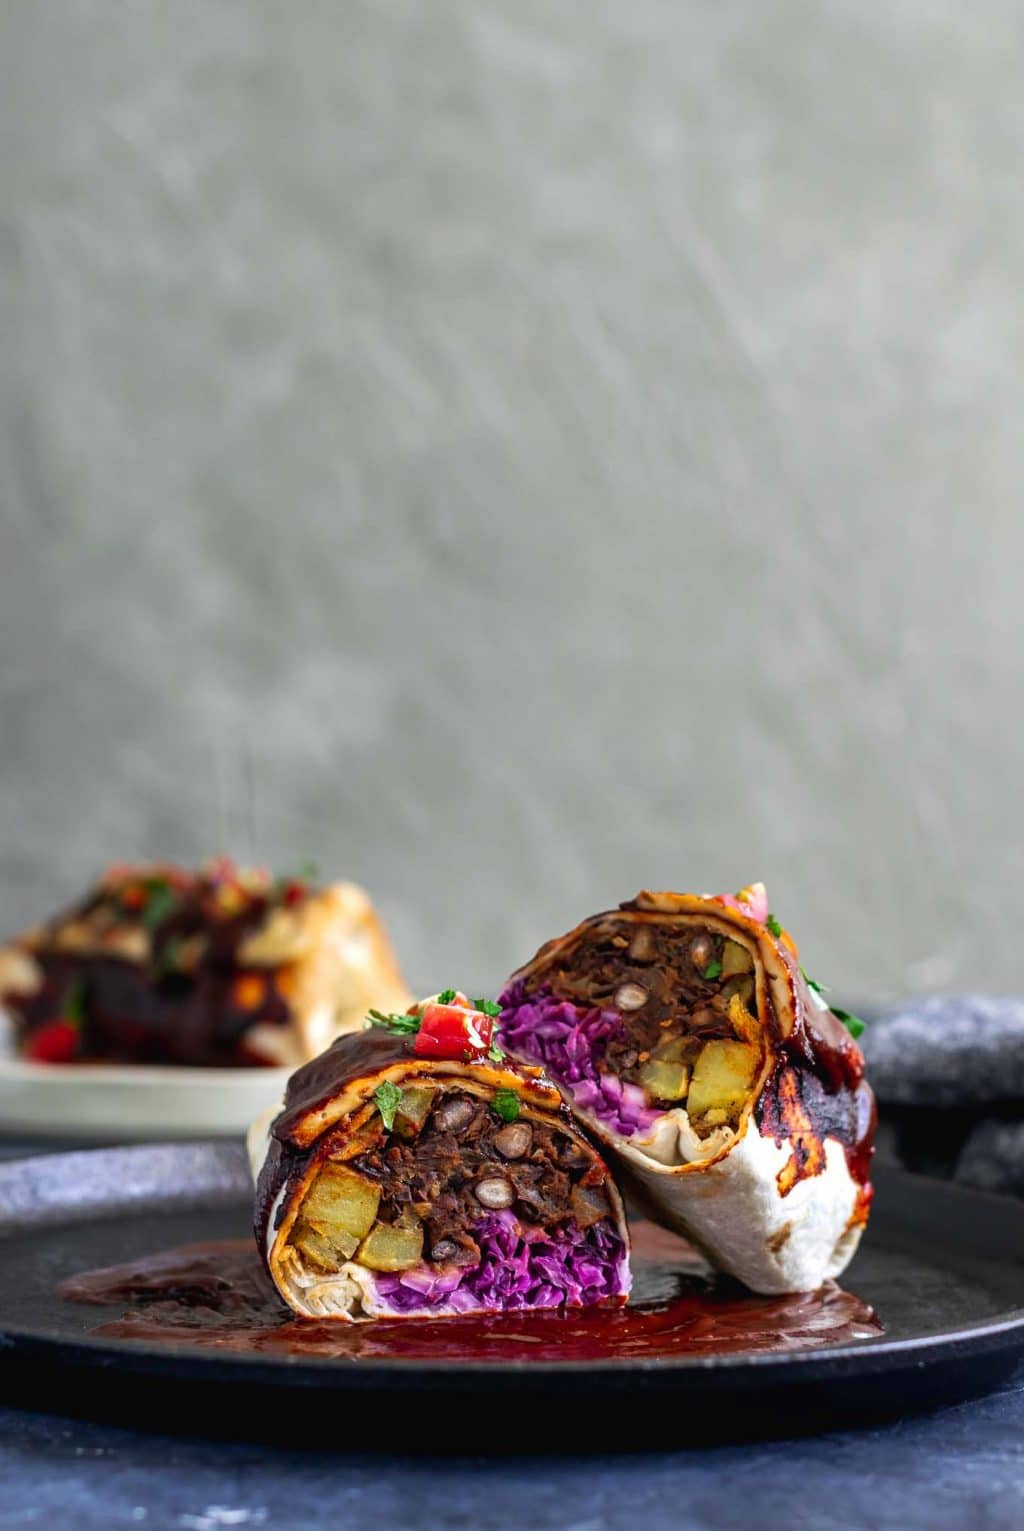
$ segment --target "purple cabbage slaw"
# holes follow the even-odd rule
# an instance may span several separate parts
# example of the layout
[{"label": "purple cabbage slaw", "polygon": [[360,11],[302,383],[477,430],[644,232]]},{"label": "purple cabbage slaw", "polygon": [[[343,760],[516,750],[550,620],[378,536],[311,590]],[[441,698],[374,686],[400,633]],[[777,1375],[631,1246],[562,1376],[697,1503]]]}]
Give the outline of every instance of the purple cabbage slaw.
[{"label": "purple cabbage slaw", "polygon": [[649,1107],[643,1089],[599,1068],[610,1039],[622,1029],[623,1021],[619,1012],[592,1007],[586,1010],[542,990],[528,997],[522,984],[512,984],[500,997],[502,1012],[499,1024],[502,1044],[513,1054],[543,1064],[555,1080],[568,1091],[575,1105],[624,1138],[650,1127],[664,1112]]},{"label": "purple cabbage slaw", "polygon": [[479,1265],[435,1273],[423,1266],[402,1273],[374,1275],[376,1296],[395,1314],[414,1312],[461,1313],[586,1306],[628,1295],[631,1281],[626,1243],[609,1222],[603,1221],[584,1230],[572,1219],[548,1231],[522,1224],[510,1210],[491,1213],[473,1229],[472,1235],[482,1251]]}]

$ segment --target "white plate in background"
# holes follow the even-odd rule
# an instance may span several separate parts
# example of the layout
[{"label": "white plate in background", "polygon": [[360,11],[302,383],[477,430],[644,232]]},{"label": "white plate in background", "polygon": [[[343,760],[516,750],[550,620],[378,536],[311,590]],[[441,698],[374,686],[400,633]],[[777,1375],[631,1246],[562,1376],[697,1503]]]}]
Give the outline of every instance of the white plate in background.
[{"label": "white plate in background", "polygon": [[172,1066],[104,1064],[44,1064],[0,1055],[0,1134],[86,1142],[152,1141],[198,1137],[242,1136],[257,1115],[281,1100],[290,1070],[273,1068],[196,1068]]}]

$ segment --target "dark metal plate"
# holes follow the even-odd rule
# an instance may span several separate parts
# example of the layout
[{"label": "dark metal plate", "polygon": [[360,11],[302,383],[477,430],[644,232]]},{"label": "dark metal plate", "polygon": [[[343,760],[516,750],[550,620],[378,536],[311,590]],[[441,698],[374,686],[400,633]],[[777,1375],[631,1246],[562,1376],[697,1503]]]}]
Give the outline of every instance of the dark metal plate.
[{"label": "dark metal plate", "polygon": [[[626,1363],[493,1362],[476,1365],[233,1354],[95,1339],[88,1331],[112,1312],[61,1302],[55,1285],[71,1274],[189,1242],[243,1236],[248,1229],[248,1174],[239,1147],[189,1144],[73,1153],[0,1165],[0,1389],[9,1401],[190,1429],[395,1447],[395,1437],[385,1425],[396,1391],[415,1396],[417,1428],[402,1446],[471,1448],[486,1398],[486,1449],[504,1432],[508,1445],[634,1445],[787,1433],[900,1413],[977,1394],[1004,1379],[1024,1353],[1024,1204],[888,1170],[877,1175],[878,1197],[871,1228],[843,1284],[875,1307],[885,1326],[885,1336],[829,1349],[787,1354],[662,1357]],[[453,1413],[464,1427],[451,1442]]]}]

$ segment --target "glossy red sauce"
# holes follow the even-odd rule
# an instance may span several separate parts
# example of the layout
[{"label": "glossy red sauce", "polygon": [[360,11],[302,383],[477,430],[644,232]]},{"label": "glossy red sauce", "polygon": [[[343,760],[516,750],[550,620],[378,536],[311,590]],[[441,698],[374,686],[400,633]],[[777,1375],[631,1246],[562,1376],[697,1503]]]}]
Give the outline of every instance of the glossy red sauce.
[{"label": "glossy red sauce", "polygon": [[125,1308],[123,1316],[90,1331],[98,1337],[240,1352],[331,1358],[433,1361],[522,1360],[590,1362],[802,1350],[875,1337],[884,1331],[872,1308],[831,1282],[814,1293],[760,1298],[727,1280],[712,1280],[696,1253],[680,1239],[650,1223],[634,1225],[634,1293],[627,1307],[455,1319],[383,1321],[354,1324],[297,1320],[284,1308],[264,1272],[253,1244],[244,1240],[184,1246],[125,1264],[72,1276],[59,1290],[65,1300]]}]

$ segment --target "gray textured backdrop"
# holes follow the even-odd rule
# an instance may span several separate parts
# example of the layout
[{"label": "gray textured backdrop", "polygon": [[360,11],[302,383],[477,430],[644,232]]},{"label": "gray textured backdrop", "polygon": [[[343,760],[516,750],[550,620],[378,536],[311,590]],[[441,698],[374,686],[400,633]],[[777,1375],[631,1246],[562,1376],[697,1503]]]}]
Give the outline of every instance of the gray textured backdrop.
[{"label": "gray textured backdrop", "polygon": [[0,11],[0,629],[0,921],[8,928],[47,909],[115,855],[201,856],[215,846],[282,864],[307,858],[366,882],[380,898],[417,986],[492,984],[545,936],[643,884],[727,888],[761,875],[812,969],[854,994],[954,985],[1020,986],[1023,554],[1023,25],[1018,4],[606,0],[136,1],[7,0]]}]

